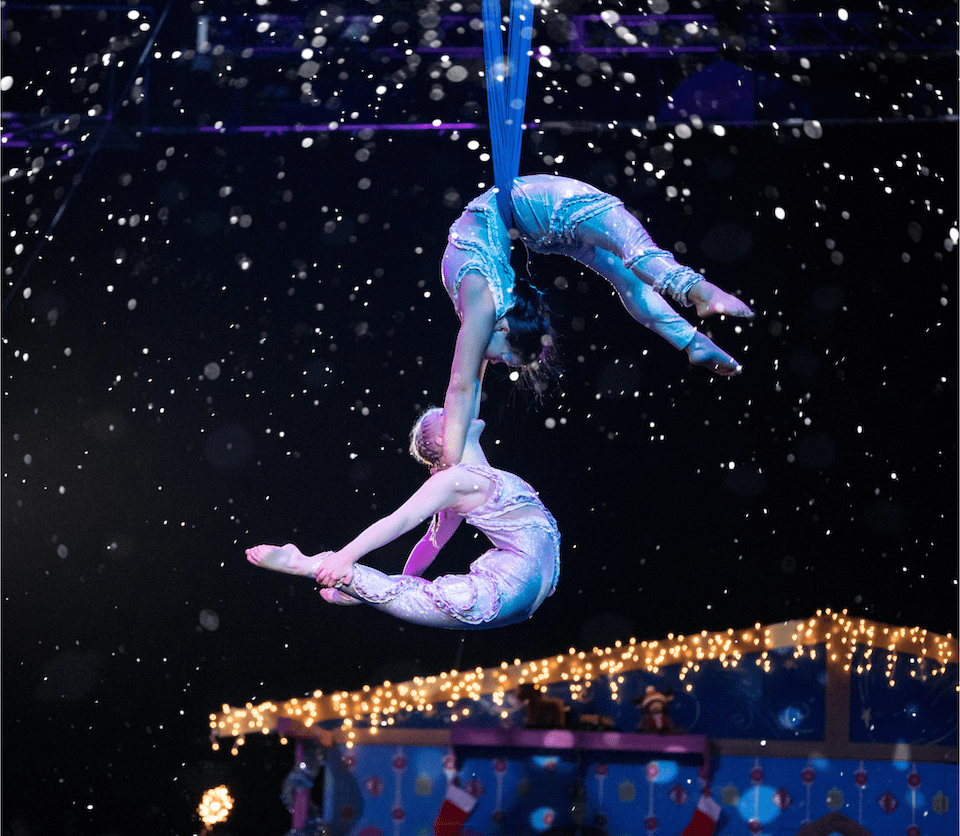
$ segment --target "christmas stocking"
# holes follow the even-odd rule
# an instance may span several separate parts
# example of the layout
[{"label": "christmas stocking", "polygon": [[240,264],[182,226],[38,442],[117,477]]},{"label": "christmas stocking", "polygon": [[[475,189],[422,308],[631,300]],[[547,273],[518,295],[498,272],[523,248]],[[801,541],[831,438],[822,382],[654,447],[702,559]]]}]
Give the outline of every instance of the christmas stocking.
[{"label": "christmas stocking", "polygon": [[681,836],[713,836],[722,807],[707,793],[701,796],[690,823],[682,832]]},{"label": "christmas stocking", "polygon": [[450,782],[447,787],[446,795],[440,811],[434,824],[434,836],[458,836],[467,818],[478,800],[469,793]]}]

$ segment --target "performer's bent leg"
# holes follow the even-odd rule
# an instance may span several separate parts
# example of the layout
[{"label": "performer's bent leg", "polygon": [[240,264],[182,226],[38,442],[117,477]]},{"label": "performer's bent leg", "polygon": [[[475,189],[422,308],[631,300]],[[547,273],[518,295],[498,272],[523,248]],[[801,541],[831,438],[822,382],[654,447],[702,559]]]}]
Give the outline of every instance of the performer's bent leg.
[{"label": "performer's bent leg", "polygon": [[[353,566],[351,582],[341,584],[334,590],[321,589],[324,598],[332,603],[344,604],[348,598],[367,604],[396,617],[414,624],[451,629],[483,629],[515,623],[526,619],[539,603],[539,584],[524,582],[521,577],[519,585],[484,569],[473,570],[465,575],[443,575],[431,581],[418,577],[403,575],[389,576],[380,571],[358,563]],[[332,552],[307,555],[291,543],[280,546],[262,545],[246,550],[247,559],[256,566],[293,575],[316,578],[324,557]],[[476,563],[486,558],[488,563],[496,565],[488,553]]]},{"label": "performer's bent leg", "polygon": [[415,576],[389,575],[363,564],[356,564],[351,582],[340,586],[339,590],[381,611],[413,624],[450,629],[483,629],[510,623],[510,619],[497,618],[500,612],[499,594],[494,581],[470,575],[446,575],[431,581]]},{"label": "performer's bent leg", "polygon": [[639,221],[623,205],[614,207],[581,223],[577,229],[577,238],[585,245],[609,252],[622,260],[624,267],[659,293],[668,295],[684,306],[695,305],[699,316],[703,317],[718,313],[746,317],[753,317],[751,309],[738,298],[707,281],[697,272],[677,262],[672,253],[657,246]]},{"label": "performer's bent leg", "polygon": [[649,284],[641,280],[631,271],[625,267],[622,258],[610,251],[591,246],[580,245],[573,253],[575,258],[608,281],[617,292],[626,311],[638,322],[656,333],[677,349],[683,349],[691,342],[696,331],[693,325],[673,309],[667,301]]},{"label": "performer's bent leg", "polygon": [[582,245],[575,250],[575,258],[605,278],[615,288],[626,310],[635,320],[659,335],[675,348],[685,350],[691,364],[705,367],[724,377],[740,373],[741,367],[737,360],[720,348],[673,309],[667,301],[648,284],[642,281],[631,271],[626,268],[621,258],[608,251]]}]

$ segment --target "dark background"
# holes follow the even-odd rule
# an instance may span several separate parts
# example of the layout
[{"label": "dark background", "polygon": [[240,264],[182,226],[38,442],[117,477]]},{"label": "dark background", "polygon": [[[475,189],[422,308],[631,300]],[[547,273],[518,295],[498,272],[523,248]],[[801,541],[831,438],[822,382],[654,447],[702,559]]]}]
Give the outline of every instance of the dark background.
[{"label": "dark background", "polygon": [[[251,740],[238,757],[211,751],[206,719],[220,707],[340,689],[638,639],[809,617],[826,606],[885,623],[955,633],[957,618],[956,423],[957,154],[955,52],[890,46],[898,22],[883,18],[885,36],[851,50],[828,51],[821,36],[798,29],[786,56],[760,50],[752,5],[672,5],[669,12],[715,14],[723,29],[711,51],[591,56],[571,49],[561,19],[611,6],[559,5],[533,42],[553,48],[554,63],[532,75],[529,101],[522,171],[555,172],[589,181],[622,197],[661,245],[755,307],[754,322],[710,321],[703,327],[745,365],[738,379],[715,379],[628,318],[606,283],[562,258],[534,257],[533,270],[554,303],[566,372],[539,405],[493,376],[483,408],[490,462],[518,472],[539,489],[564,534],[560,588],[528,623],[481,634],[410,627],[365,608],[335,609],[321,602],[310,582],[256,569],[243,560],[246,546],[291,540],[307,550],[336,548],[409,495],[424,475],[405,453],[407,431],[422,407],[441,402],[458,323],[436,275],[448,225],[491,177],[476,57],[453,60],[469,73],[456,83],[433,53],[414,68],[402,55],[446,7],[361,3],[345,12],[406,20],[397,53],[333,31],[306,93],[301,56],[222,29],[219,54],[192,54],[198,12],[219,12],[239,29],[255,4],[173,4],[147,61],[133,72],[151,30],[109,7],[56,14],[31,5],[5,7],[3,377],[3,832],[14,834],[197,833],[196,807],[205,788],[227,782],[239,804],[219,833],[284,833],[290,822],[277,797],[292,754],[271,739]],[[435,119],[476,128],[290,130],[290,125],[426,124]],[[460,571],[484,546],[460,533],[437,569]],[[399,571],[412,538],[375,556],[377,566]],[[956,6],[925,4],[917,12],[954,16]],[[307,15],[308,3],[267,9]],[[166,7],[141,7],[155,25]]]}]

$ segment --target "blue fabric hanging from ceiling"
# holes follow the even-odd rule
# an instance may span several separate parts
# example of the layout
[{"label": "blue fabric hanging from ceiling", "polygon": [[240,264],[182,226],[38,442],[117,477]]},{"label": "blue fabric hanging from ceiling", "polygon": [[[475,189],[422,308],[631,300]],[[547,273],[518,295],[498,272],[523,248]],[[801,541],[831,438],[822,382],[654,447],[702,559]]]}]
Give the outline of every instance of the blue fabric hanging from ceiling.
[{"label": "blue fabric hanging from ceiling", "polygon": [[489,126],[498,209],[507,227],[512,227],[512,213],[510,197],[512,181],[518,176],[523,123],[530,58],[529,54],[533,31],[533,0],[510,0],[507,53],[504,54],[501,26],[501,11],[500,0],[483,0],[483,43]]}]

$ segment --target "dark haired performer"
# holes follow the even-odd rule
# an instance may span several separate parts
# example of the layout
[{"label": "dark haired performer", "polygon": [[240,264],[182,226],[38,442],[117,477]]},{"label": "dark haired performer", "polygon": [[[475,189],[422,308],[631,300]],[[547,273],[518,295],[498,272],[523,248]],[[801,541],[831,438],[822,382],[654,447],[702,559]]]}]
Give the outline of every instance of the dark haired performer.
[{"label": "dark haired performer", "polygon": [[[624,206],[621,200],[585,183],[566,177],[542,174],[514,178],[511,194],[512,221],[523,243],[535,253],[567,255],[588,267],[613,284],[630,316],[685,352],[691,362],[727,377],[739,373],[741,365],[675,311],[661,294],[666,294],[683,306],[694,306],[700,318],[716,314],[752,318],[753,312],[743,301],[705,280],[701,274],[676,262],[672,254],[658,247],[638,220]],[[496,189],[490,189],[471,201],[451,227],[441,266],[442,282],[461,320],[444,403],[445,420],[441,466],[459,463],[470,421],[478,416],[483,375],[488,362],[502,362],[521,370],[528,378],[548,377],[555,352],[548,308],[540,291],[516,276],[510,264],[511,236],[497,206]]]}]

